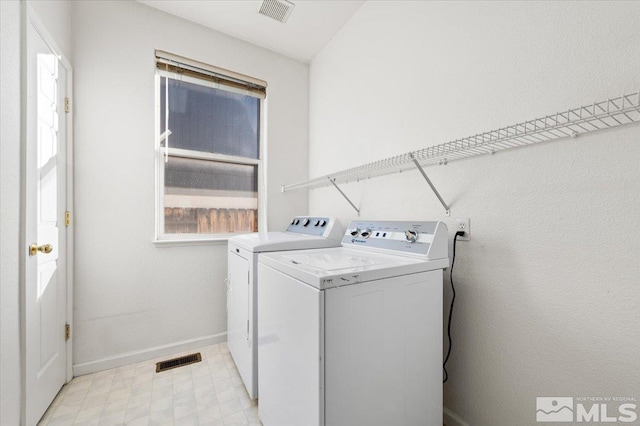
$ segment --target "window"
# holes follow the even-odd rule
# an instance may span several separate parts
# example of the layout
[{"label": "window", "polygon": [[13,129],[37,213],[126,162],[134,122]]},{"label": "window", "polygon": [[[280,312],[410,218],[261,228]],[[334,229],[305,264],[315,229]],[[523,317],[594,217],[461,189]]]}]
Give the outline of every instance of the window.
[{"label": "window", "polygon": [[266,82],[156,50],[157,63],[156,86],[156,98],[157,206],[157,240],[196,240],[225,238],[231,234],[258,231],[258,208],[262,182],[261,146],[262,134],[261,130],[263,103],[266,92]]}]

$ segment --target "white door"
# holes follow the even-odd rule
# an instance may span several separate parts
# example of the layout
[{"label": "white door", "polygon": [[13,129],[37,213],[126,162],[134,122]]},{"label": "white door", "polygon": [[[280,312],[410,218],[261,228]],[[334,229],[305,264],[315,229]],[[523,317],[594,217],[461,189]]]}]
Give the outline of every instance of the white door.
[{"label": "white door", "polygon": [[230,251],[228,260],[229,288],[227,310],[228,328],[227,341],[230,352],[251,398],[255,398],[253,390],[254,378],[252,348],[253,343],[250,337],[249,322],[251,318],[250,313],[250,297],[251,293],[249,275],[249,262],[234,251]]},{"label": "white door", "polygon": [[27,426],[35,425],[46,410],[66,380],[67,356],[65,333],[67,294],[66,250],[67,246],[65,221],[66,199],[66,143],[67,137],[65,107],[67,74],[59,59],[29,19],[27,26],[27,78],[26,163],[25,234],[28,252],[26,257],[25,278],[25,300],[26,390],[25,413]]}]

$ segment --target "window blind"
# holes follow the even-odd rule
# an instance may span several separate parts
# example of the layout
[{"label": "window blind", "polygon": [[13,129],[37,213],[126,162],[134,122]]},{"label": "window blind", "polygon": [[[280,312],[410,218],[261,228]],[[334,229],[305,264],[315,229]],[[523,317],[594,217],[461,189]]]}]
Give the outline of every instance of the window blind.
[{"label": "window blind", "polygon": [[247,91],[255,96],[262,98],[266,98],[266,91],[267,83],[262,80],[242,74],[176,55],[160,50],[156,50],[156,64],[158,69],[166,71],[180,75],[184,75]]}]

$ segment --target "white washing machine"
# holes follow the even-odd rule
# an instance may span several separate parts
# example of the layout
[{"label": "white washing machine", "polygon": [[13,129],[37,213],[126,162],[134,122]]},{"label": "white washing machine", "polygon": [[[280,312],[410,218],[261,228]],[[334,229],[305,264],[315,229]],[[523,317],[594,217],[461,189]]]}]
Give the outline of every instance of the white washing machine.
[{"label": "white washing machine", "polygon": [[257,290],[259,284],[257,266],[259,253],[289,250],[298,250],[338,246],[342,237],[342,228],[335,218],[327,217],[305,217],[295,217],[284,232],[253,233],[235,236],[229,239],[227,295],[227,336],[229,349],[251,399],[255,399],[258,393],[257,324]]},{"label": "white washing machine", "polygon": [[259,259],[258,318],[260,418],[264,426],[342,426],[371,425],[442,426],[442,311],[443,271],[449,265],[447,226],[440,222],[373,222],[357,221],[351,223],[342,240],[341,247],[300,251],[262,254]]}]

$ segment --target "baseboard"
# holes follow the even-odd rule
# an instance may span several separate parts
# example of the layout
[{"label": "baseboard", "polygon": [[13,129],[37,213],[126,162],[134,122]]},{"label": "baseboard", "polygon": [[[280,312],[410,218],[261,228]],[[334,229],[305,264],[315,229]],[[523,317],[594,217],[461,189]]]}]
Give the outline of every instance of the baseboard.
[{"label": "baseboard", "polygon": [[179,352],[202,348],[202,347],[224,342],[227,340],[227,332],[218,334],[206,336],[198,338],[150,348],[143,350],[130,352],[85,363],[74,364],[73,369],[73,375],[74,377],[114,368],[130,364],[157,358],[174,354]]},{"label": "baseboard", "polygon": [[449,426],[471,426],[457,415],[447,408],[443,406],[443,421],[444,425]]}]

